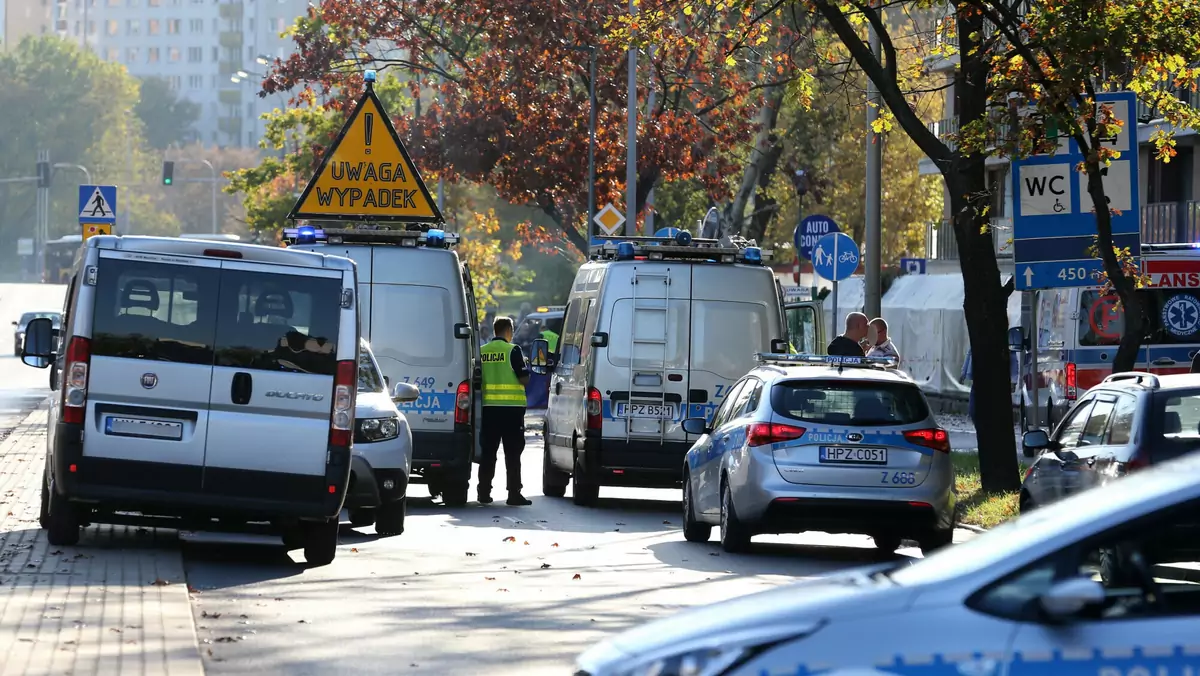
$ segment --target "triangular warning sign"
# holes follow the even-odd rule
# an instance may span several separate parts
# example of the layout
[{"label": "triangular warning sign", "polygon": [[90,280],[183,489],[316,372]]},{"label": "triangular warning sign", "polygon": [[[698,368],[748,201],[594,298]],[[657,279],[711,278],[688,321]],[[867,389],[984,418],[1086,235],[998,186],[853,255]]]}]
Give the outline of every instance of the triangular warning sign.
[{"label": "triangular warning sign", "polygon": [[377,96],[369,85],[290,213],[288,219],[347,220],[410,223],[441,223],[443,218]]},{"label": "triangular warning sign", "polygon": [[115,218],[115,209],[107,201],[100,188],[97,185],[91,197],[84,203],[79,215],[79,219],[111,219]]}]

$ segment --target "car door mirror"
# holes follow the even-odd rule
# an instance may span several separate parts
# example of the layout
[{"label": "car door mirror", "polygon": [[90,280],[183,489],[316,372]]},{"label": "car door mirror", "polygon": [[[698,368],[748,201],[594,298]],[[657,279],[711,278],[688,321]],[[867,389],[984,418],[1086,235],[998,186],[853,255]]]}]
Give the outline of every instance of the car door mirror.
[{"label": "car door mirror", "polygon": [[591,347],[600,348],[607,347],[609,343],[609,335],[604,332],[598,332],[593,334],[590,340]]},{"label": "car door mirror", "polygon": [[772,339],[770,348],[772,353],[781,354],[787,354],[789,351],[789,341],[782,339]]},{"label": "car door mirror", "polygon": [[551,371],[551,359],[548,340],[539,338],[533,341],[532,348],[532,358],[530,364],[531,371],[536,374],[545,375]]},{"label": "car door mirror", "polygon": [[688,418],[683,421],[681,426],[686,433],[696,435],[708,434],[709,430],[707,420],[703,418]]},{"label": "car door mirror", "polygon": [[1105,589],[1101,583],[1088,577],[1077,577],[1058,582],[1040,596],[1038,600],[1040,608],[1049,618],[1061,620],[1072,618],[1088,607],[1103,603],[1105,599]]},{"label": "car door mirror", "polygon": [[393,402],[400,403],[406,403],[415,401],[419,398],[420,390],[414,385],[410,383],[397,383],[391,391]]},{"label": "car door mirror", "polygon": [[454,326],[454,338],[463,340],[471,338],[471,332],[470,325],[465,323],[456,323]]},{"label": "car door mirror", "polygon": [[22,348],[22,361],[27,365],[37,368],[47,368],[54,359],[53,338],[53,328],[51,320],[47,318],[38,318],[29,322],[26,328]]},{"label": "car door mirror", "polygon": [[1033,451],[1038,451],[1047,449],[1050,445],[1050,440],[1047,432],[1042,429],[1026,431],[1022,437],[1022,445],[1024,450]]}]

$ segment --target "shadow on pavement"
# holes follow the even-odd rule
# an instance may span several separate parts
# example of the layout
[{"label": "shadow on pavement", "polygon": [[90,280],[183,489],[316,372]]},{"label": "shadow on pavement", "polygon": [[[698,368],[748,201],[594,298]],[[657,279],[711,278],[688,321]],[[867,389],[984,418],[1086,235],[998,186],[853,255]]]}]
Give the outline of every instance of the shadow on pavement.
[{"label": "shadow on pavement", "polygon": [[647,547],[657,560],[668,566],[710,573],[731,573],[731,568],[736,567],[739,575],[748,576],[791,573],[781,569],[801,558],[813,568],[812,575],[819,575],[857,565],[867,565],[894,560],[911,558],[901,554],[884,553],[872,547],[816,545],[764,542],[753,542],[748,553],[733,554],[722,551],[714,533],[714,539],[707,543],[693,543],[682,540],[682,534],[679,541],[652,544]]}]

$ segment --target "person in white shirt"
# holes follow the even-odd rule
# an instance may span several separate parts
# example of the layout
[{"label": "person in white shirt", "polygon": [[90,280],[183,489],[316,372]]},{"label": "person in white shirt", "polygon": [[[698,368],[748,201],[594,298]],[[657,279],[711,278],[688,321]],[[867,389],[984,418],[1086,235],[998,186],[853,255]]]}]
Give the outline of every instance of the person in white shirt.
[{"label": "person in white shirt", "polygon": [[869,324],[870,332],[873,336],[873,344],[870,348],[866,356],[871,357],[890,357],[895,359],[898,366],[900,359],[900,355],[896,347],[888,336],[888,326],[886,321],[880,317],[872,320]]}]

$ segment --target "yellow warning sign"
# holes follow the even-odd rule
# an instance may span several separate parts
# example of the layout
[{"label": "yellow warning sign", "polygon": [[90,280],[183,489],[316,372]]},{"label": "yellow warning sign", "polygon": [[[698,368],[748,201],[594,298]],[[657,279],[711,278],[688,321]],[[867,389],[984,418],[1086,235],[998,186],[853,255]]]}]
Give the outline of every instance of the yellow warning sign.
[{"label": "yellow warning sign", "polygon": [[289,215],[289,219],[345,220],[414,223],[441,223],[442,216],[369,82],[366,90]]},{"label": "yellow warning sign", "polygon": [[108,223],[85,223],[80,225],[82,226],[82,240],[85,241],[93,236],[100,235],[107,235],[112,234],[112,224]]}]

